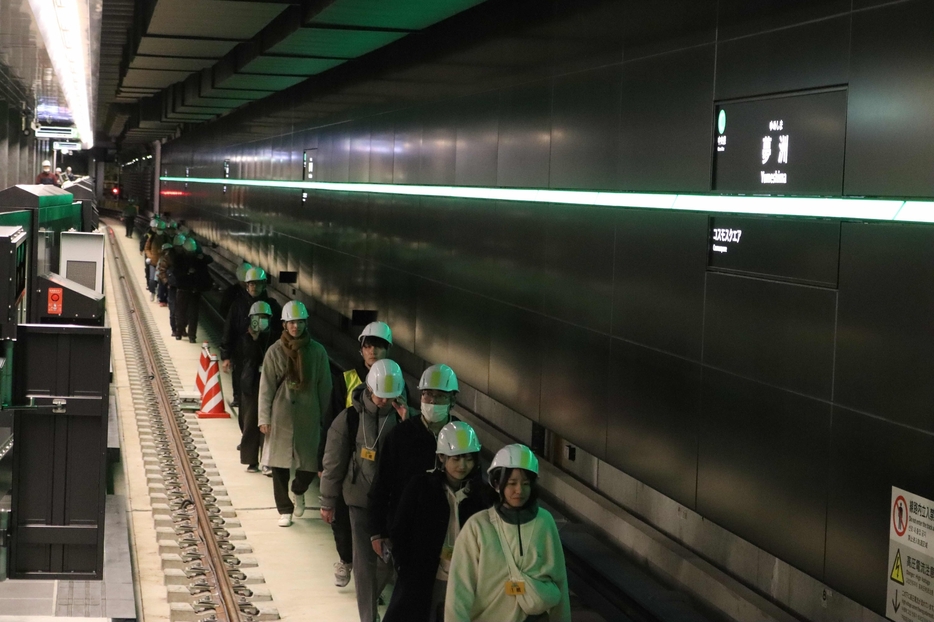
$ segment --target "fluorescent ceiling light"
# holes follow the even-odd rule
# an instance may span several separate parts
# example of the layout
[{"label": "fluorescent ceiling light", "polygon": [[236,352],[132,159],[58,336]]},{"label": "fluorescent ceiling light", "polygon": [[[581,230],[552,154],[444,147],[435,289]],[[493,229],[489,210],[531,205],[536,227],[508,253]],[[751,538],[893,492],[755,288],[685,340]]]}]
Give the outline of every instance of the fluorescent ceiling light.
[{"label": "fluorescent ceiling light", "polygon": [[87,13],[87,4],[83,3],[80,8],[77,0],[28,0],[46,49],[80,136],[81,141],[85,148],[92,147],[93,141],[90,106],[89,64],[89,17]]},{"label": "fluorescent ceiling light", "polygon": [[199,178],[164,176],[159,179],[165,182],[176,182],[343,192],[448,198],[458,198],[627,208],[666,209],[738,214],[793,216],[864,220],[934,223],[934,202],[926,201],[891,199],[736,196],[648,193],[601,192],[536,189],[487,188],[481,187],[293,181],[243,180],[224,178]]}]

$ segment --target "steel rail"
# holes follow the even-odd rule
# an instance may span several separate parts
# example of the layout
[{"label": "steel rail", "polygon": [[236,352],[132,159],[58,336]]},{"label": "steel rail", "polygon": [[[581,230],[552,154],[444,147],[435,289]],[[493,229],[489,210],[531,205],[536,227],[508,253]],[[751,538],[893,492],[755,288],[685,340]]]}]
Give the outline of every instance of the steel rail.
[{"label": "steel rail", "polygon": [[214,610],[217,622],[245,622],[254,618],[248,615],[242,621],[240,613],[240,601],[229,576],[224,559],[225,555],[214,536],[214,525],[204,501],[198,479],[188,458],[189,451],[185,444],[164,379],[158,371],[154,349],[147,336],[139,310],[139,295],[126,276],[126,267],[112,228],[107,226],[108,237],[115,260],[117,273],[125,294],[125,298],[144,356],[144,361],[158,398],[158,407],[170,435],[175,463],[180,467],[183,477],[180,481],[195,511],[199,548],[207,569],[214,577],[219,607]]}]

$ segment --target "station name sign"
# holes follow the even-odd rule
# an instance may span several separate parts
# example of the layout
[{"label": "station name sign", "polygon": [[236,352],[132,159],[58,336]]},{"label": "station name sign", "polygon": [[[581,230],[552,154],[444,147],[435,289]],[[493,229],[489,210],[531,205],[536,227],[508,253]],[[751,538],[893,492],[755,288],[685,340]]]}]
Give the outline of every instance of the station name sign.
[{"label": "station name sign", "polygon": [[732,193],[833,196],[842,194],[846,112],[846,90],[840,89],[750,100],[719,103],[716,109],[713,190]]}]

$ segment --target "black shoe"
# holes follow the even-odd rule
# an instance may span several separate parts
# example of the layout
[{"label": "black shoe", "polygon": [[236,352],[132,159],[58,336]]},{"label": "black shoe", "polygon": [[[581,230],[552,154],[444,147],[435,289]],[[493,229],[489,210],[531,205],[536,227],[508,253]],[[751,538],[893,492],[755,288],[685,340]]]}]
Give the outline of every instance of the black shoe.
[{"label": "black shoe", "polygon": [[259,466],[256,464],[247,465],[246,472],[251,473],[259,473],[260,471]]},{"label": "black shoe", "polygon": [[182,335],[178,334],[175,334],[174,336],[176,340],[180,340],[182,339]]},{"label": "black shoe", "polygon": [[239,401],[240,400],[233,400],[230,402],[230,406],[234,408],[238,408],[240,406]]},{"label": "black shoe", "polygon": [[237,451],[240,451],[241,449],[241,444],[238,444],[236,448]]}]

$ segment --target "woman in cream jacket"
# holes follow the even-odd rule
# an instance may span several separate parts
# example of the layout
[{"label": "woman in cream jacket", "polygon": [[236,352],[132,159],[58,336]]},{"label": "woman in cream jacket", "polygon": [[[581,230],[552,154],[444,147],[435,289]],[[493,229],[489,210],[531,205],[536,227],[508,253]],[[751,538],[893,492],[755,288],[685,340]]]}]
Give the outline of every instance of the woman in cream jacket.
[{"label": "woman in cream jacket", "polygon": [[570,622],[570,604],[564,553],[552,514],[537,505],[538,460],[527,446],[507,445],[497,453],[489,470],[490,482],[499,494],[499,501],[493,508],[475,514],[464,526],[456,541],[450,569],[445,604],[445,622]]}]

